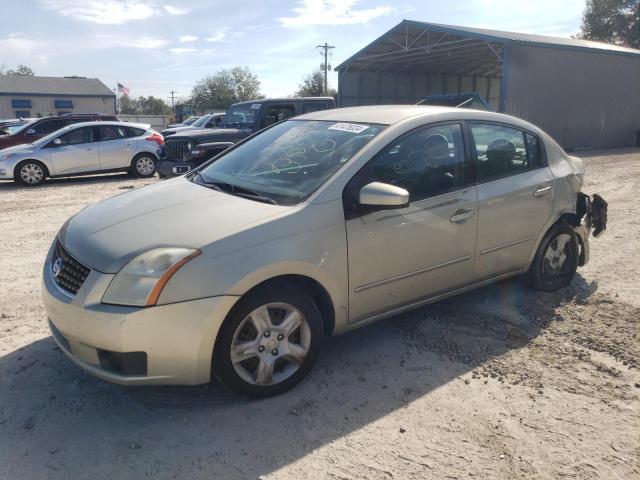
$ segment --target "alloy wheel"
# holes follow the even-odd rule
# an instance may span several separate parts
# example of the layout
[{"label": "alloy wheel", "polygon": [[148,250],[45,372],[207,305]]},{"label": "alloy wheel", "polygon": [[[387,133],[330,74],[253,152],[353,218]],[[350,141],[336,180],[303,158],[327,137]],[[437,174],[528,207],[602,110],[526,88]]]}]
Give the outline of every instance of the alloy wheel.
[{"label": "alloy wheel", "polygon": [[136,164],[136,170],[140,175],[144,176],[148,176],[152,174],[155,170],[155,165],[154,160],[148,157],[144,156],[137,159]]},{"label": "alloy wheel", "polygon": [[558,235],[551,240],[544,255],[542,267],[542,273],[544,277],[551,278],[555,278],[565,273],[569,262],[567,262],[568,257],[571,253],[571,239],[570,235],[564,233]]},{"label": "alloy wheel", "polygon": [[277,302],[260,306],[247,315],[240,323],[234,334],[230,352],[231,363],[236,373],[247,383],[258,386],[271,386],[282,382],[295,373],[303,363],[309,351],[311,343],[311,332],[308,322],[300,310],[287,303]]},{"label": "alloy wheel", "polygon": [[31,163],[26,163],[20,170],[20,177],[25,184],[35,185],[41,182],[44,176],[44,171],[39,165]]}]

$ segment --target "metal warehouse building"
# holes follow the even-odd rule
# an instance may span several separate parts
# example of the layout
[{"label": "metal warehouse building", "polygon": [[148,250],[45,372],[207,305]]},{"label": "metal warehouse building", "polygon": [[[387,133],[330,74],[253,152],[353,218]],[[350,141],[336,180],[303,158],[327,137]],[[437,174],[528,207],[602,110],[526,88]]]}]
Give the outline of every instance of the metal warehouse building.
[{"label": "metal warehouse building", "polygon": [[597,42],[428,23],[405,20],[337,67],[339,75],[339,102],[341,106],[381,104],[415,104],[429,95],[477,92],[497,111],[521,117],[543,128],[567,148],[630,146],[636,144],[636,131],[640,130],[640,51]]},{"label": "metal warehouse building", "polygon": [[44,116],[59,115],[66,113],[103,113],[115,115],[115,104],[116,94],[99,80],[94,78],[74,77],[52,77],[9,75],[0,75],[0,118],[40,117]]}]

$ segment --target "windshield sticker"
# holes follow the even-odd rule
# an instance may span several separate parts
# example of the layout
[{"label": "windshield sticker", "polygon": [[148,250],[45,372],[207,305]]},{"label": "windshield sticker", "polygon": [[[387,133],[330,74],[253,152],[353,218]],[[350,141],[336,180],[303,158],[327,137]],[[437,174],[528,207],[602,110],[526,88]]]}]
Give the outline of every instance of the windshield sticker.
[{"label": "windshield sticker", "polygon": [[363,125],[350,123],[346,123],[340,122],[342,123],[337,123],[327,128],[328,129],[347,132],[358,134],[370,127]]},{"label": "windshield sticker", "polygon": [[254,110],[259,109],[260,109],[261,105],[260,103],[254,103],[253,105],[252,103],[250,109]]}]

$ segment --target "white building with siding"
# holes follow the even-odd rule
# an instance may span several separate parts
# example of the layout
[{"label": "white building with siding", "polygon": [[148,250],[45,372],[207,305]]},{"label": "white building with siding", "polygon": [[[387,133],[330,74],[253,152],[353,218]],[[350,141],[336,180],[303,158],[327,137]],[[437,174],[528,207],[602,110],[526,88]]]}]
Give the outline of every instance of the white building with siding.
[{"label": "white building with siding", "polygon": [[81,77],[53,77],[10,75],[0,75],[0,119],[39,117],[72,113],[102,113],[115,115],[115,104],[116,94],[98,79]]}]

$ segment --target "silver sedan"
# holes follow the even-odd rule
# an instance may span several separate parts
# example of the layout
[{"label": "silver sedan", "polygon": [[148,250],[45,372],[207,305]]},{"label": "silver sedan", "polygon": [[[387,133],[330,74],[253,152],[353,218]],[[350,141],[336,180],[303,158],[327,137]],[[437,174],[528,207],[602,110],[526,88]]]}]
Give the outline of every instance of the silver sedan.
[{"label": "silver sedan", "polygon": [[51,246],[43,271],[43,298],[53,335],[63,351],[79,366],[104,379],[124,384],[198,384],[210,381],[212,375],[232,390],[248,396],[270,396],[290,389],[310,371],[326,336],[342,333],[403,311],[520,274],[533,289],[554,290],[569,285],[578,267],[588,261],[590,229],[599,235],[606,226],[606,201],[580,193],[585,171],[581,160],[567,155],[545,132],[522,120],[494,113],[435,107],[379,106],[338,109],[307,114],[275,125],[238,144],[187,175],[123,194],[84,209],[64,225]]},{"label": "silver sedan", "polygon": [[99,121],[77,123],[65,127],[30,144],[20,145],[0,150],[0,180],[12,180],[25,186],[37,186],[45,182],[47,178],[124,171],[128,171],[139,177],[149,177],[154,174],[161,147],[164,143],[164,138],[147,124]]}]

